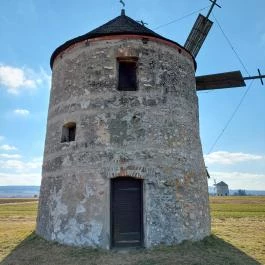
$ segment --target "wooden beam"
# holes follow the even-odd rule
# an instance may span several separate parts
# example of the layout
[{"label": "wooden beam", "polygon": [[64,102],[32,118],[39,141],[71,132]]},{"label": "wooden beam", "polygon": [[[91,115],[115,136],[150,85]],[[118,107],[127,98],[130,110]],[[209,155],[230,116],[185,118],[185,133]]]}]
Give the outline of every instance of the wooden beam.
[{"label": "wooden beam", "polygon": [[204,90],[221,89],[226,88],[241,87],[246,86],[244,79],[240,71],[232,71],[234,72],[219,73],[217,74],[200,76],[196,77],[196,90],[199,91]]},{"label": "wooden beam", "polygon": [[217,6],[220,8],[222,7],[216,3],[218,1],[216,0],[210,0],[212,3],[211,7],[206,17],[206,18],[210,18],[209,17],[214,7]]},{"label": "wooden beam", "polygon": [[194,57],[196,57],[202,46],[212,26],[213,22],[211,21],[206,17],[200,14],[199,15],[187,39],[184,46]]},{"label": "wooden beam", "polygon": [[262,85],[264,85],[263,78],[265,78],[265,75],[262,75],[260,71],[260,69],[258,69],[258,73],[259,75],[258,76],[254,76],[244,77],[244,80],[247,80],[260,79]]}]

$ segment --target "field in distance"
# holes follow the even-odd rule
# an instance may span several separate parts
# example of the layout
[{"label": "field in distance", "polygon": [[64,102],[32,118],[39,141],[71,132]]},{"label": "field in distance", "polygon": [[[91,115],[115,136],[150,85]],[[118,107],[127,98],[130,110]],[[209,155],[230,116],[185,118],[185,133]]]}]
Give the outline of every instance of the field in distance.
[{"label": "field in distance", "polygon": [[128,264],[141,265],[172,265],[177,264],[186,265],[197,265],[240,264],[244,265],[259,264],[265,264],[265,197],[211,197],[212,228],[213,236],[207,238],[203,241],[194,243],[186,242],[180,245],[172,247],[160,247],[149,250],[130,251],[125,253],[112,251],[94,250],[87,248],[77,248],[62,246],[58,244],[45,241],[34,234],[37,206],[37,201],[33,199],[0,199],[0,265],[31,265],[35,264],[42,265],[62,265],[82,265],[93,264],[124,265]]}]

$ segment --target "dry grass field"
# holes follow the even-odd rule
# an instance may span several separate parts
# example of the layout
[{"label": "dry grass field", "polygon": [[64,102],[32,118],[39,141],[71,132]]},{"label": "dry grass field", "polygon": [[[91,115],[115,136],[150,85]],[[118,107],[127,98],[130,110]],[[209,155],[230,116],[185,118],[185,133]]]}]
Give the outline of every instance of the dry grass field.
[{"label": "dry grass field", "polygon": [[0,260],[4,258],[8,254],[22,241],[26,238],[34,231],[35,225],[37,206],[37,201],[30,199],[0,199]]},{"label": "dry grass field", "polygon": [[252,196],[246,197],[238,197],[212,197],[211,200],[212,226],[212,232],[217,236],[241,250],[263,264],[265,264],[265,197],[256,197]]},{"label": "dry grass field", "polygon": [[32,200],[0,199],[0,265],[7,265],[88,265],[92,264],[121,265],[131,264],[138,265],[172,265],[176,264],[183,265],[216,265],[220,264],[238,265],[265,264],[265,197],[216,197],[211,199],[212,225],[213,236],[206,238],[204,241],[195,243],[185,242],[179,246],[169,247],[161,247],[150,250],[112,251],[94,250],[86,248],[75,248],[63,246],[45,241],[34,234],[37,205],[37,201]]}]

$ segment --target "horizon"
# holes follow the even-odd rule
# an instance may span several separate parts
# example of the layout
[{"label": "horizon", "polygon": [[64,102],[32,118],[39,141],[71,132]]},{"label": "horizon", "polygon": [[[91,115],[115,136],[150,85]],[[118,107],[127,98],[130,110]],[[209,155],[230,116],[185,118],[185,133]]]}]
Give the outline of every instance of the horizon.
[{"label": "horizon", "polygon": [[[42,186],[40,185],[19,185],[13,184],[11,185],[0,185],[0,189],[2,187],[32,187],[39,188]],[[228,188],[230,192],[231,191],[236,191],[241,190],[250,191],[261,192],[265,192],[265,188],[264,190],[257,190],[247,189],[243,189],[239,188],[233,189]],[[216,187],[208,185],[208,188],[216,189],[214,188]],[[212,194],[209,190],[209,195]]]}]

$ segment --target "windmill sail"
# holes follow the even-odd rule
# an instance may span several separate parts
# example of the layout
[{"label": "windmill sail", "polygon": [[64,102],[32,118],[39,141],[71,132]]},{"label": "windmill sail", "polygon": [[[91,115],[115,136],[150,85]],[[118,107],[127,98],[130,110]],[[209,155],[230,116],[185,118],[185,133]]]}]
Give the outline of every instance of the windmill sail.
[{"label": "windmill sail", "polygon": [[235,71],[231,72],[221,73],[217,74],[200,76],[196,77],[196,91],[215,89],[229,88],[236,87],[241,87],[246,86],[244,79],[245,79],[242,75],[240,71]]},{"label": "windmill sail", "polygon": [[202,46],[212,26],[213,22],[206,17],[200,14],[199,15],[188,37],[184,46],[194,57],[196,57]]}]

